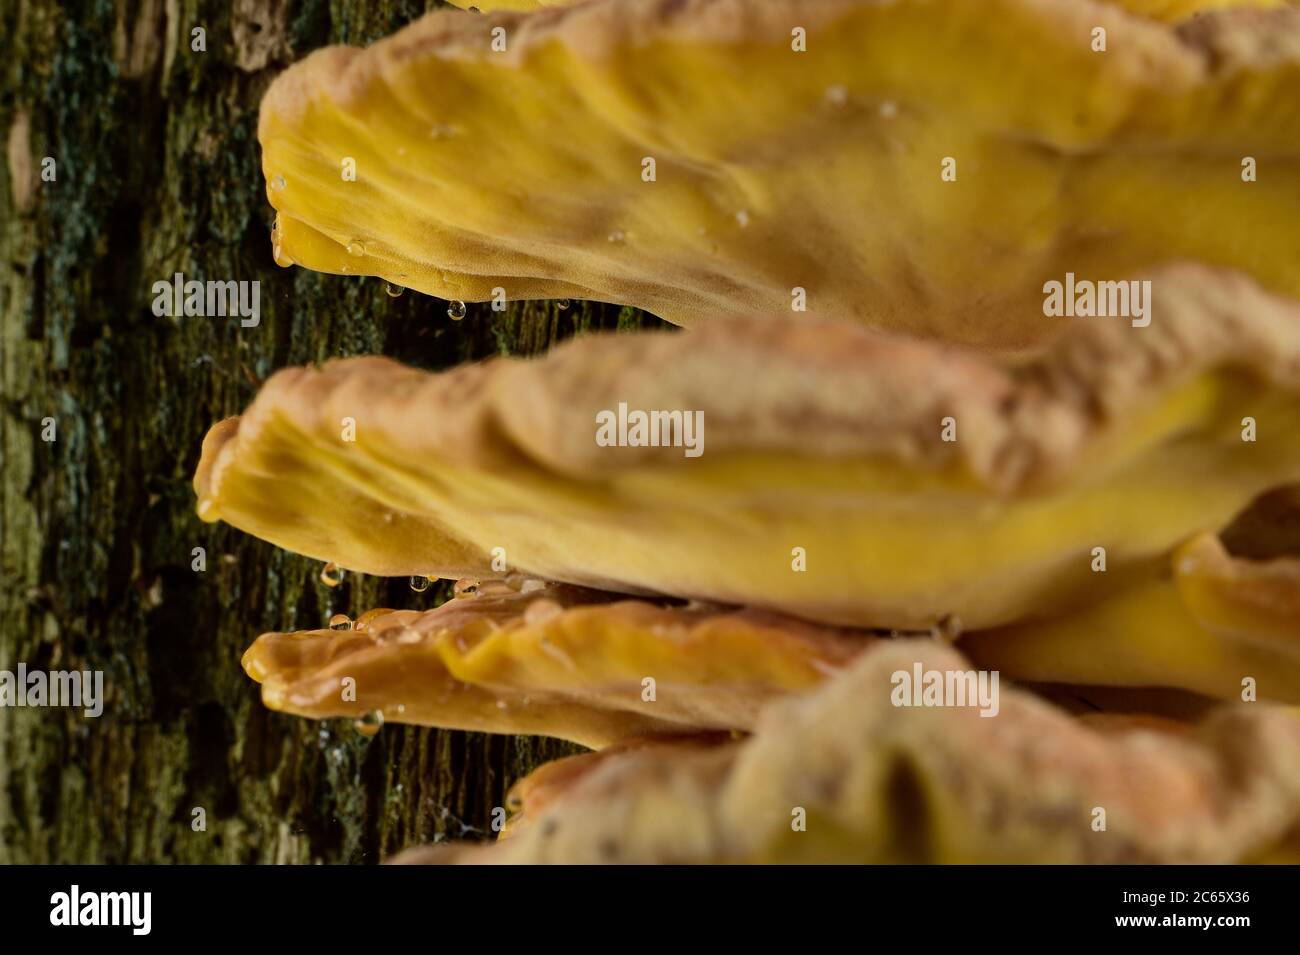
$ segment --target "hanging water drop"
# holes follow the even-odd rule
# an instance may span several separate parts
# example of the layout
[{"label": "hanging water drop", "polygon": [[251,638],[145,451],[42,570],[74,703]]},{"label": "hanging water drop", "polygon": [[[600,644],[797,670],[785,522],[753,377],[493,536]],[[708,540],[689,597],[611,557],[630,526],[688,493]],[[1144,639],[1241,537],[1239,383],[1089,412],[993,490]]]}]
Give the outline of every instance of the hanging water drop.
[{"label": "hanging water drop", "polygon": [[340,613],[332,616],[329,621],[329,629],[337,631],[347,631],[352,629],[352,620],[345,614]]},{"label": "hanging water drop", "polygon": [[848,102],[848,91],[846,87],[842,85],[836,84],[826,88],[824,95],[826,102],[833,107],[842,107]]},{"label": "hanging water drop", "polygon": [[283,190],[286,185],[286,180],[282,175],[278,175],[272,179],[270,185],[272,190],[277,192]]},{"label": "hanging water drop", "polygon": [[623,244],[626,239],[625,233],[621,230],[612,230],[608,236],[608,241],[612,244]]},{"label": "hanging water drop", "polygon": [[411,590],[417,593],[424,593],[430,586],[431,580],[428,576],[414,575],[409,578],[409,583]]},{"label": "hanging water drop", "polygon": [[320,573],[320,579],[323,584],[328,587],[338,587],[342,582],[346,572],[333,562],[330,562],[325,564]]},{"label": "hanging water drop", "polygon": [[556,302],[556,306],[558,310],[566,310],[570,307],[571,303],[569,299],[561,299]]},{"label": "hanging water drop", "polygon": [[279,267],[287,267],[294,264],[292,258],[283,252],[283,233],[278,213],[273,224],[271,235],[273,250],[273,260]]},{"label": "hanging water drop", "polygon": [[455,321],[460,321],[465,317],[467,310],[465,303],[462,301],[456,300],[449,302],[447,311],[448,317]]},{"label": "hanging water drop", "polygon": [[471,598],[477,596],[479,591],[480,583],[477,579],[467,578],[461,578],[455,582],[453,590],[454,596],[458,598]]},{"label": "hanging water drop", "polygon": [[359,240],[352,240],[346,245],[346,250],[349,255],[356,257],[363,257],[365,254],[365,245]]},{"label": "hanging water drop", "polygon": [[388,296],[393,298],[400,297],[405,290],[403,286],[388,282],[390,283],[386,283],[386,292]]},{"label": "hanging water drop", "polygon": [[358,733],[367,738],[372,738],[377,734],[384,724],[384,717],[382,711],[376,710],[367,713],[354,721],[353,726]]}]

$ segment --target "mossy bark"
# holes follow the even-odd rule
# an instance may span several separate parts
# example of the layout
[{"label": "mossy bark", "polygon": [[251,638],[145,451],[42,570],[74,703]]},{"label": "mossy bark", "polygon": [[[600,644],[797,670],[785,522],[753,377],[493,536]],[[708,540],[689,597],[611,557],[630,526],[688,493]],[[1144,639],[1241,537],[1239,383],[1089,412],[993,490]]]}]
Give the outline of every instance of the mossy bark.
[{"label": "mossy bark", "polygon": [[[67,709],[0,709],[0,862],[371,862],[407,845],[449,837],[483,837],[507,787],[532,765],[575,749],[552,741],[387,726],[369,741],[344,723],[315,723],[267,711],[238,663],[243,650],[261,630],[318,627],[329,615],[381,606],[432,607],[446,588],[413,594],[405,582],[351,577],[334,590],[319,583],[320,564],[278,550],[223,525],[198,522],[190,482],[206,427],[246,406],[260,381],[277,368],[358,353],[383,353],[432,369],[497,353],[535,353],[573,332],[658,325],[639,311],[596,305],[519,304],[500,314],[474,304],[463,322],[450,322],[443,302],[411,293],[389,298],[381,282],[278,269],[270,259],[270,225],[255,134],[258,99],[277,71],[322,44],[371,42],[437,5],[393,0],[232,0],[98,0],[79,9],[60,0],[21,0],[0,7],[0,124],[7,142],[0,196],[0,669],[103,669],[108,705],[98,720]],[[188,278],[261,281],[261,324],[253,329],[228,319],[154,317],[151,285],[180,271]],[[206,571],[191,569],[196,546],[206,551]],[[196,28],[205,30],[206,52],[191,49]],[[42,180],[44,156],[54,159],[55,180]],[[192,826],[197,807],[206,813],[206,831]],[[43,419],[54,421],[54,441],[43,440]]]}]

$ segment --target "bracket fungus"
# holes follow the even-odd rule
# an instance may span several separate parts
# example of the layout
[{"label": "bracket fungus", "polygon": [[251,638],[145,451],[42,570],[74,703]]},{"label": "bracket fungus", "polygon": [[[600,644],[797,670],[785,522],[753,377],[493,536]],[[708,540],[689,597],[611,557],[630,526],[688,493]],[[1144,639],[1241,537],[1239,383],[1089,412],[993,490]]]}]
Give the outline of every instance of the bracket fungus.
[{"label": "bracket fungus", "polygon": [[[1189,732],[1157,729],[1151,720],[1096,730],[1020,689],[1005,691],[998,719],[988,721],[969,708],[896,708],[887,691],[894,674],[919,666],[949,673],[969,667],[959,654],[931,642],[903,640],[877,644],[822,688],[768,707],[751,739],[717,745],[660,743],[586,757],[544,772],[539,784],[520,786],[524,812],[508,838],[489,848],[449,847],[411,850],[396,862],[879,862],[1224,863],[1248,861],[1300,846],[1300,715],[1276,706],[1220,708]],[[803,809],[806,829],[791,821]]]},{"label": "bracket fungus", "polygon": [[1120,590],[1090,605],[1066,607],[1052,617],[971,634],[961,647],[978,662],[1024,680],[1096,685],[1177,687],[1228,700],[1242,700],[1244,686],[1251,685],[1274,701],[1300,705],[1300,553],[1267,561],[1252,561],[1230,556],[1218,539],[1205,533],[1178,548],[1167,571],[1137,575]]},{"label": "bracket fungus", "polygon": [[[772,700],[815,688],[881,641],[876,633],[824,627],[761,611],[666,605],[562,585],[541,585],[523,591],[500,582],[480,587],[482,596],[453,600],[427,612],[376,610],[359,618],[355,629],[263,634],[244,656],[244,668],[262,687],[267,706],[313,718],[356,717],[378,712],[385,721],[467,729],[555,736],[600,748],[644,737],[753,730],[760,710]],[[1165,686],[1231,700],[1240,697],[1243,675],[1260,674],[1268,700],[1300,704],[1300,556],[1256,562],[1234,558],[1210,535],[1199,536],[1175,552],[1170,575],[1137,573],[1135,582],[1088,608],[1066,607],[1049,617],[963,636],[962,647],[981,667],[1029,681],[1138,688],[1112,699],[1108,710],[1161,710],[1140,688]]]},{"label": "bracket fungus", "polygon": [[[871,326],[1001,349],[1028,349],[1061,331],[1043,318],[1043,285],[1070,272],[1102,279],[1143,273],[1171,260],[1192,259],[1249,273],[1271,289],[1300,297],[1294,254],[1300,232],[1300,8],[1212,11],[1175,26],[1092,0],[597,0],[533,14],[436,12],[366,49],[334,47],[318,51],[277,78],[262,102],[259,130],[269,200],[277,211],[276,260],[330,273],[372,275],[451,300],[586,298],[633,305],[685,326],[727,315],[848,317]],[[1104,54],[1090,48],[1091,30],[1109,31]],[[806,50],[791,48],[795,26],[807,32]]]},{"label": "bracket fungus", "polygon": [[[296,714],[564,737],[601,751],[542,767],[513,791],[522,809],[494,848],[416,850],[402,861],[650,862],[833,861],[1237,862],[1300,857],[1300,710],[1300,650],[1300,43],[1300,7],[1258,0],[489,0],[484,16],[441,11],[364,50],[331,47],[286,70],[266,93],[259,126],[278,263],[384,279],[453,300],[590,297],[642,307],[690,331],[581,337],[533,361],[499,358],[434,374],[372,356],[276,372],[244,413],[209,430],[194,479],[201,514],[338,568],[377,575],[484,579],[509,577],[429,611],[372,610],[351,627],[261,635],[242,660],[270,707]],[[981,703],[929,701],[925,673],[970,682]],[[1068,712],[1087,692],[1097,713]]]},{"label": "bracket fungus", "polygon": [[[1147,17],[1172,22],[1182,20],[1207,11],[1235,8],[1270,9],[1284,6],[1294,0],[1101,0]],[[448,0],[454,5],[463,9],[485,12],[504,10],[525,11],[574,5],[585,0]]]},{"label": "bracket fungus", "polygon": [[451,601],[432,611],[372,611],[356,629],[263,634],[244,656],[244,669],[263,686],[263,700],[269,707],[316,718],[381,714],[384,720],[442,727],[557,736],[595,747],[647,735],[751,728],[762,705],[778,695],[811,687],[873,642],[869,635],[842,633],[756,611],[659,606],[558,585],[520,592],[500,587],[501,592]]},{"label": "bracket fungus", "polygon": [[1104,0],[1140,15],[1171,22],[1181,21],[1212,11],[1235,9],[1255,9],[1262,10],[1282,8],[1295,0]]},{"label": "bracket fungus", "polygon": [[[950,615],[972,630],[1010,624],[1067,602],[1098,599],[1196,533],[1222,529],[1259,494],[1300,480],[1300,305],[1275,298],[1242,277],[1187,266],[1159,273],[1153,289],[1157,318],[1148,329],[1103,322],[1071,323],[1052,346],[1031,362],[997,360],[969,350],[880,335],[845,322],[718,322],[681,334],[587,336],[533,361],[498,359],[433,375],[378,358],[351,359],[274,374],[242,417],[221,422],[208,434],[194,482],[203,516],[227,522],[287,549],[369,574],[490,577],[493,549],[503,548],[513,568],[532,576],[619,592],[666,595],[761,607],[832,625],[924,630]],[[622,404],[635,409],[685,409],[703,414],[706,451],[694,459],[672,446],[603,447],[594,439],[600,415]],[[794,548],[807,554],[807,571],[791,572]],[[1253,440],[1242,440],[1245,418],[1262,422]],[[1091,555],[1104,548],[1107,573],[1099,573]],[[354,434],[341,434],[342,419],[355,421]]]}]

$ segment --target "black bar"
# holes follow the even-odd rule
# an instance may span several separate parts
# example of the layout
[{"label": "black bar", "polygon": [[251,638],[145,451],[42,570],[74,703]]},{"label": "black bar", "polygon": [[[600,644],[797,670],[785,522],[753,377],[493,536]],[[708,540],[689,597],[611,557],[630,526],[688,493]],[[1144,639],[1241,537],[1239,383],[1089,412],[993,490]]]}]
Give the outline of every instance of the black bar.
[{"label": "black bar", "polygon": [[538,945],[567,944],[562,933],[601,931],[591,940],[622,938],[634,946],[672,938],[699,941],[715,935],[730,946],[749,938],[761,946],[783,927],[829,942],[843,932],[864,944],[902,932],[919,932],[924,941],[1005,937],[1070,942],[1081,936],[1172,938],[1195,933],[1229,943],[1254,930],[1283,932],[1295,925],[1295,868],[1291,867],[727,867],[589,868],[314,867],[1,867],[5,941],[36,935],[142,941],[131,926],[52,926],[56,892],[70,897],[75,884],[83,907],[88,893],[149,892],[149,938],[176,941],[337,943],[345,937],[395,944],[403,933],[426,933],[434,948],[479,938],[485,947],[526,941]]}]

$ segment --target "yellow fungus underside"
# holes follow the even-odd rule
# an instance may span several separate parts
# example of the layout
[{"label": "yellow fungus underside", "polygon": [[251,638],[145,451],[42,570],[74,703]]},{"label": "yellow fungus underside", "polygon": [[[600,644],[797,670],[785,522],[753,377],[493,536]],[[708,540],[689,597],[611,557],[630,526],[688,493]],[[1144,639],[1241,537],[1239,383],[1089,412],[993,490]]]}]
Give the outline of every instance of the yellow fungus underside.
[{"label": "yellow fungus underside", "polygon": [[1064,606],[1054,617],[973,634],[961,646],[978,665],[995,667],[1010,677],[1031,681],[1102,685],[1176,687],[1227,700],[1248,699],[1300,704],[1300,556],[1260,562],[1232,559],[1217,540],[1205,534],[1180,547],[1167,570],[1131,584],[1104,600]]},{"label": "yellow fungus underside", "polygon": [[[1184,19],[1202,12],[1239,8],[1271,9],[1287,5],[1292,0],[1104,0],[1112,4],[1141,15],[1171,22]],[[485,12],[504,11],[529,11],[574,5],[585,0],[447,0],[452,4],[463,9]]]},{"label": "yellow fungus underside", "polygon": [[[497,582],[495,594],[455,599],[431,612],[375,610],[358,620],[354,630],[263,634],[244,656],[244,667],[263,687],[263,701],[272,708],[314,718],[358,717],[379,711],[388,722],[555,736],[599,747],[650,735],[753,730],[762,707],[782,696],[809,691],[880,642],[870,633],[820,627],[761,612],[663,606],[557,585],[521,592]],[[1106,717],[1165,710],[1158,697],[1144,696],[1141,687],[1169,687],[1239,701],[1247,678],[1253,685],[1252,700],[1300,704],[1300,557],[1256,562],[1231,557],[1207,534],[1180,548],[1169,571],[1132,584],[1092,605],[1059,607],[1051,617],[965,636],[960,645],[977,665],[1015,679],[1138,688],[1105,701]],[[355,680],[351,697],[340,692],[343,678]]]},{"label": "yellow fungus underside", "polygon": [[[1258,494],[1300,479],[1300,312],[1235,278],[1188,269],[1161,279],[1151,327],[1076,322],[1038,362],[1007,367],[973,353],[880,337],[845,323],[719,324],[687,334],[585,337],[534,361],[497,360],[436,375],[408,369],[386,359],[354,359],[277,373],[244,416],[221,423],[208,435],[195,481],[202,517],[223,520],[287,549],[369,574],[490,577],[493,548],[502,548],[512,568],[538,577],[621,592],[662,594],[768,608],[811,620],[858,627],[927,628],[953,614],[969,629],[1009,624],[1071,601],[1096,601],[1167,559],[1174,548],[1200,531],[1219,531]],[[596,414],[622,402],[633,408],[699,410],[705,423],[703,453],[691,459],[681,447],[600,447]],[[1107,573],[1092,571],[1097,547],[1106,549]],[[1255,440],[1244,440],[1246,419],[1255,421]],[[942,437],[950,419],[957,440]]]},{"label": "yellow fungus underside", "polygon": [[[387,721],[463,729],[556,736],[596,747],[637,736],[751,728],[762,705],[777,696],[810,687],[851,659],[874,640],[867,634],[846,634],[760,613],[666,607],[573,592],[572,588],[550,586],[537,591],[454,600],[434,611],[375,611],[357,622],[362,629],[263,634],[244,655],[244,669],[263,685],[263,700],[270,708],[315,718],[358,717],[379,711]],[[342,679],[354,679],[355,694],[342,693]]]},{"label": "yellow fungus underside", "polygon": [[[1300,236],[1300,9],[1242,10],[1203,14],[1179,29],[1093,0],[600,0],[532,15],[438,12],[363,51],[339,46],[319,51],[279,76],[262,103],[259,131],[269,198],[277,210],[276,258],[325,272],[372,276],[453,300],[588,298],[639,306],[678,324],[695,325],[722,315],[791,316],[797,288],[806,291],[807,313],[997,348],[1032,347],[1060,330],[1043,318],[1043,284],[1071,273],[1094,282],[1144,274],[1161,263],[1186,258],[1248,271],[1270,288],[1300,297],[1293,253]],[[1107,29],[1107,52],[1091,49],[1091,30]],[[791,49],[794,28],[807,31],[806,53]],[[956,159],[956,181],[940,178],[944,158]],[[493,52],[493,29],[505,30],[506,52]],[[1242,181],[1247,157],[1257,165],[1256,181]],[[344,178],[346,160],[355,161],[355,182]],[[654,182],[642,177],[653,158]]]}]

